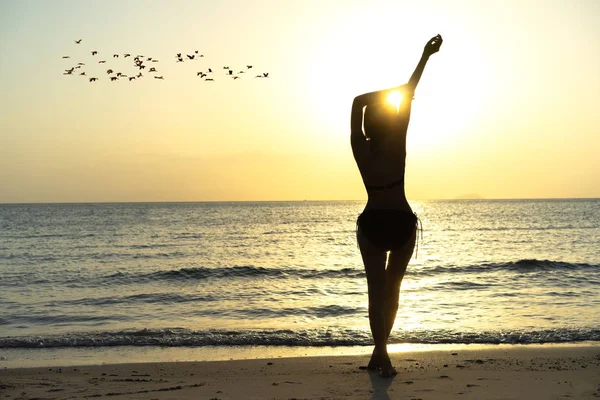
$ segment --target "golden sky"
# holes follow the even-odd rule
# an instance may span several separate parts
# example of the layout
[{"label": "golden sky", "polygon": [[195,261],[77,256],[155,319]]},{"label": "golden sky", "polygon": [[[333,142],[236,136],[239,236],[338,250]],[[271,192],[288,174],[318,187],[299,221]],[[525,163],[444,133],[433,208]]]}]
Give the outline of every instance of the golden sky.
[{"label": "golden sky", "polygon": [[[470,194],[493,198],[600,197],[600,55],[600,1],[386,1],[324,0],[218,1],[0,1],[0,202],[202,201],[367,199],[349,146],[350,106],[355,95],[406,83],[427,40],[439,32],[445,38],[441,50],[430,59],[415,95],[407,145],[406,191],[409,199],[454,198]],[[161,60],[154,65],[165,80],[156,80],[146,71],[143,80],[109,82],[106,68],[136,73],[124,53],[141,54]],[[97,76],[100,81],[91,83],[83,76],[62,76],[63,70],[83,61],[87,77]],[[254,67],[238,81],[225,76],[223,65],[242,71],[248,63]],[[176,64],[176,52],[191,54],[196,49],[205,58]],[[215,71],[215,82],[204,82],[195,73],[210,67]],[[269,78],[257,79],[253,75],[269,71]]]}]

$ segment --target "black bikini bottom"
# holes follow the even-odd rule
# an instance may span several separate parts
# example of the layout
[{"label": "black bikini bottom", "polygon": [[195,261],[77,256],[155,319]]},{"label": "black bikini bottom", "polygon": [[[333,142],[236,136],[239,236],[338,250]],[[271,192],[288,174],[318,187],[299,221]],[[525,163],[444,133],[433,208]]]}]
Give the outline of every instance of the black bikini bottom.
[{"label": "black bikini bottom", "polygon": [[401,210],[381,209],[374,209],[372,210],[366,210],[358,217],[357,224],[357,228],[363,236],[367,238],[370,242],[382,251],[392,251],[400,249],[406,244],[417,227],[417,223],[418,219],[416,215],[410,212]]}]

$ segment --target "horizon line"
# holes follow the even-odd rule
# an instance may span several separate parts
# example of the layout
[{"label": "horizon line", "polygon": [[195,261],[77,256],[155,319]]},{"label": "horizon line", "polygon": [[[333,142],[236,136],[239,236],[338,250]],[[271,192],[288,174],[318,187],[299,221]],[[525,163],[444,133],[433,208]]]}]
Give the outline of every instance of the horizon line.
[{"label": "horizon line", "polygon": [[[262,203],[305,202],[335,202],[333,201],[345,202],[366,201],[366,199],[316,199],[314,200],[306,199],[300,200],[175,200],[153,201],[75,201],[53,202],[0,202],[0,205],[21,205],[80,204],[150,204],[173,203]],[[515,200],[600,200],[600,197],[536,197],[510,198],[441,198],[419,199],[407,199],[409,201],[492,201]]]}]

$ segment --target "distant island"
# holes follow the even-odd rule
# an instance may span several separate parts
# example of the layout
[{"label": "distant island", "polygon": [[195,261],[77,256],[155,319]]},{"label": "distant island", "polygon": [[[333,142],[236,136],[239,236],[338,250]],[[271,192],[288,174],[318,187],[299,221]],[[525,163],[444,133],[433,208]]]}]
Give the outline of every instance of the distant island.
[{"label": "distant island", "polygon": [[480,194],[473,193],[468,193],[454,198],[457,199],[483,199],[485,198],[479,195]]}]

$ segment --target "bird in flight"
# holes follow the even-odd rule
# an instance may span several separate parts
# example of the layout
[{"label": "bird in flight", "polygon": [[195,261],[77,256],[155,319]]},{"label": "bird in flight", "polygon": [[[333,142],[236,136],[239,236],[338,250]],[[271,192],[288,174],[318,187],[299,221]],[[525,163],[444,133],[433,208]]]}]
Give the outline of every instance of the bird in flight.
[{"label": "bird in flight", "polygon": [[120,56],[117,54],[113,54],[113,58],[117,58]]},{"label": "bird in flight", "polygon": [[183,62],[183,59],[182,58],[178,58],[177,61],[178,62]]},{"label": "bird in flight", "polygon": [[73,66],[73,68],[65,70],[64,76],[65,75],[72,75],[73,72],[75,68]]},{"label": "bird in flight", "polygon": [[181,58],[182,57],[182,53],[177,53],[177,58]]},{"label": "bird in flight", "polygon": [[155,79],[159,79],[163,80],[164,79],[163,76],[154,76]]},{"label": "bird in flight", "polygon": [[208,75],[204,73],[200,71],[201,72],[197,72],[197,76],[201,76],[199,77],[203,78]]},{"label": "bird in flight", "polygon": [[157,72],[155,68],[153,67],[152,66],[149,70],[149,72]]},{"label": "bird in flight", "polygon": [[100,60],[99,63],[106,63],[106,61],[104,60]]},{"label": "bird in flight", "polygon": [[139,78],[143,77],[142,73],[140,71],[136,77]]},{"label": "bird in flight", "polygon": [[251,69],[252,67],[252,65],[246,65],[247,69]]},{"label": "bird in flight", "polygon": [[159,62],[159,60],[153,59],[152,62]]},{"label": "bird in flight", "polygon": [[82,40],[83,39],[78,39],[80,40],[74,40],[74,41],[76,44],[80,44]]},{"label": "bird in flight", "polygon": [[111,81],[115,81],[118,80],[118,77],[110,77]]},{"label": "bird in flight", "polygon": [[85,63],[82,63],[80,62],[76,65],[81,66],[85,65]]},{"label": "bird in flight", "polygon": [[97,78],[95,77],[90,77],[89,80],[89,82],[92,82],[97,81]]},{"label": "bird in flight", "polygon": [[214,79],[212,78],[206,78],[205,81],[214,81]]},{"label": "bird in flight", "polygon": [[195,57],[195,55],[187,55],[187,57],[191,60],[193,60]]},{"label": "bird in flight", "polygon": [[63,59],[67,59],[71,57],[69,56],[62,56]]},{"label": "bird in flight", "polygon": [[78,75],[82,76],[85,76],[86,75],[85,70],[84,72],[82,72]]},{"label": "bird in flight", "polygon": [[97,53],[97,51],[93,50],[95,51],[91,51],[92,56],[93,55],[96,55]]},{"label": "bird in flight", "polygon": [[241,77],[237,76],[235,76],[231,77],[235,80],[235,79],[239,79]]},{"label": "bird in flight", "polygon": [[129,81],[131,81],[137,78],[135,77],[129,77],[129,79],[128,77]]},{"label": "bird in flight", "polygon": [[113,70],[112,69],[108,69],[107,72],[107,74],[112,74],[113,72]]}]

